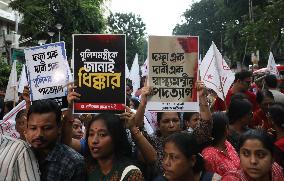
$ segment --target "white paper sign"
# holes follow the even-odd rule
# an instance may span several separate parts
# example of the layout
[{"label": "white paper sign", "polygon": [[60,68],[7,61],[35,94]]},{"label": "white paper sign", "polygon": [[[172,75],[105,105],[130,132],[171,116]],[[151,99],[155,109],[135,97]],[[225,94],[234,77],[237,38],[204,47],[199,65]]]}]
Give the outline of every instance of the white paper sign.
[{"label": "white paper sign", "polygon": [[197,79],[198,63],[198,56],[199,52],[198,47],[198,37],[188,36],[149,36],[149,46],[148,58],[149,62],[148,73],[148,85],[153,88],[153,95],[148,98],[148,102],[146,108],[147,111],[180,112],[188,111],[189,112],[197,112],[199,109],[197,91],[194,85]]},{"label": "white paper sign", "polygon": [[0,120],[0,133],[6,135],[11,136],[9,137],[19,138],[20,135],[19,134],[16,130],[15,127],[16,122],[15,121],[16,116],[19,111],[23,109],[26,109],[26,102],[24,101],[22,101],[8,113],[4,116],[3,120]]},{"label": "white paper sign", "polygon": [[65,86],[69,80],[69,66],[67,60],[65,48],[65,42],[59,42],[57,43],[49,44],[41,46],[30,48],[24,50],[27,68],[28,76],[28,80],[30,88],[31,95],[31,102],[36,100],[53,98],[58,97],[62,97],[67,95],[67,87]]}]

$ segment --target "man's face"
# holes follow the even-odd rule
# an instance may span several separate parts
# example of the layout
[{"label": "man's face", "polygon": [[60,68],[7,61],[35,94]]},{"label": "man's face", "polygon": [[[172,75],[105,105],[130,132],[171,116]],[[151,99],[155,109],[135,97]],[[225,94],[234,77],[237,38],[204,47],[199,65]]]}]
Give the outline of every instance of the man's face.
[{"label": "man's face", "polygon": [[56,120],[56,114],[52,112],[48,113],[42,113],[44,114],[37,113],[33,113],[29,116],[27,124],[26,137],[27,140],[32,146],[35,150],[44,150],[52,148],[55,144],[60,134],[60,127],[57,125]]},{"label": "man's face", "polygon": [[249,78],[245,78],[244,80],[239,80],[239,82],[240,84],[239,83],[241,91],[244,91],[248,90],[251,84],[251,77],[247,77]]}]

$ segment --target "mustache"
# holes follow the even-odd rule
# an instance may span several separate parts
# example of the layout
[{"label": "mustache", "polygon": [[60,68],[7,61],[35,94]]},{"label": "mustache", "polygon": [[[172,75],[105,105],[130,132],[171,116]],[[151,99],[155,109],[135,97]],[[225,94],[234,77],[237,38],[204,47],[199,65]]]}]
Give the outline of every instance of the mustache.
[{"label": "mustache", "polygon": [[46,142],[47,140],[43,137],[40,137],[33,139],[32,142],[41,141],[42,142]]}]

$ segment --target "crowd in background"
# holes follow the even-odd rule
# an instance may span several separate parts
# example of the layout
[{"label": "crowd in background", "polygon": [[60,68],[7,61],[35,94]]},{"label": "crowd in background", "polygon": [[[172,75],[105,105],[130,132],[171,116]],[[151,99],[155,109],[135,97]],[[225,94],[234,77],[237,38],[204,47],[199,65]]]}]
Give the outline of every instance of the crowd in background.
[{"label": "crowd in background", "polygon": [[[40,100],[30,103],[29,94],[29,87],[25,87],[20,99],[26,101],[26,109],[19,112],[16,117],[16,129],[20,135],[19,140],[0,134],[0,180],[40,180],[55,181],[59,180],[128,181],[152,180],[157,181],[208,181],[212,180],[239,181],[261,180],[266,181],[284,181],[284,94],[278,90],[278,81],[275,75],[267,75],[261,79],[253,82],[251,72],[243,70],[235,74],[235,80],[223,102],[212,90],[207,89],[202,82],[196,82],[196,88],[198,92],[200,112],[157,112],[156,127],[151,124],[145,115],[145,110],[147,103],[147,98],[152,95],[152,87],[142,86],[135,94],[130,83],[126,85],[126,98],[125,113],[118,115],[107,113],[92,115],[88,114],[72,115],[73,102],[82,96],[74,91],[76,86],[70,84],[68,90],[68,109],[61,110],[56,103],[51,100]],[[13,102],[5,102],[0,98],[1,109],[0,120],[13,108]]]}]

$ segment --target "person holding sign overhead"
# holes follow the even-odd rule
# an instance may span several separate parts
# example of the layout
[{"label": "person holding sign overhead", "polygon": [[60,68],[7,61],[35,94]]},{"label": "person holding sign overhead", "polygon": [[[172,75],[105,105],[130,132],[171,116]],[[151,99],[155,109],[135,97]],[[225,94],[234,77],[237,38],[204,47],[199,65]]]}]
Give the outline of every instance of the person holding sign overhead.
[{"label": "person holding sign overhead", "polygon": [[69,108],[63,128],[63,137],[64,143],[71,146],[83,155],[87,161],[88,180],[112,180],[117,181],[123,178],[126,180],[144,180],[141,171],[133,163],[131,155],[132,155],[131,145],[127,137],[126,129],[129,129],[133,140],[134,140],[139,151],[141,158],[145,162],[149,163],[153,162],[157,159],[155,151],[136,125],[135,119],[136,115],[130,111],[130,109],[126,107],[126,112],[119,116],[111,113],[104,113],[98,114],[91,119],[86,129],[86,137],[80,140],[72,139],[68,130],[72,130],[72,107],[73,101],[79,99],[81,95],[73,91],[76,86],[69,86],[69,92],[67,97],[69,104]]},{"label": "person holding sign overhead", "polygon": [[[182,131],[181,126],[181,122],[180,113],[176,112],[157,112],[158,129],[154,135],[149,135],[144,132],[145,136],[154,147],[157,152],[158,156],[157,164],[159,169],[158,169],[160,173],[163,173],[162,162],[164,154],[163,153],[163,148],[164,142],[166,138],[174,133],[180,132]],[[206,90],[202,82],[197,82],[196,86],[199,93],[199,97],[200,115],[201,119],[199,123],[195,128],[192,133],[200,144],[207,142],[210,137],[211,130],[212,124],[211,112],[210,112],[206,97]],[[140,116],[144,114],[147,102],[147,97],[150,96],[152,92],[150,87],[145,87],[142,89],[141,102],[138,109],[136,114]],[[143,124],[142,119],[137,118],[136,120],[141,122],[135,123],[141,127]]]}]

